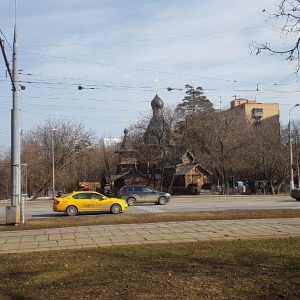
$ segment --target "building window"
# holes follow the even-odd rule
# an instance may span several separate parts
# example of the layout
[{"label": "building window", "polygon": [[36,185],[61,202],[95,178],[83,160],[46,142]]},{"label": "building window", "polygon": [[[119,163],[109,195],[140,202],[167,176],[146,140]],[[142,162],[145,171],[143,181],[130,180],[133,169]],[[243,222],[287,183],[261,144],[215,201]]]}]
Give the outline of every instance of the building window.
[{"label": "building window", "polygon": [[261,122],[262,117],[263,119],[263,108],[253,108],[252,111],[252,117],[255,121],[256,124],[260,124]]},{"label": "building window", "polygon": [[253,108],[252,110],[252,114],[253,118],[262,118],[263,116],[263,108]]}]

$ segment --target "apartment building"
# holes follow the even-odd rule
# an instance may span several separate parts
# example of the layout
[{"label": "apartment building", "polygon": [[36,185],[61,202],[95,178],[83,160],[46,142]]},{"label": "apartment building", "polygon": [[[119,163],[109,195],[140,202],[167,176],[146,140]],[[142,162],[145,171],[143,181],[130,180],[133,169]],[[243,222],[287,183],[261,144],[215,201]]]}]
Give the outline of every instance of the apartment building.
[{"label": "apartment building", "polygon": [[259,103],[255,100],[241,99],[236,99],[231,101],[231,105],[230,110],[234,112],[237,117],[245,118],[245,121],[251,124],[258,125],[262,122],[267,121],[275,126],[280,126],[279,119],[279,105],[276,103]]}]

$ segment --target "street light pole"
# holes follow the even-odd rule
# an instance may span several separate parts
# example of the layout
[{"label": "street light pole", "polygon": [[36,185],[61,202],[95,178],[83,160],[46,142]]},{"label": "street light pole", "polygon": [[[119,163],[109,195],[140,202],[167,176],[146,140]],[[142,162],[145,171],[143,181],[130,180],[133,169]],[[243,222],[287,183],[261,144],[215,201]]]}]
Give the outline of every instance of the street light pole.
[{"label": "street light pole", "polygon": [[15,24],[14,32],[13,55],[13,104],[11,112],[11,205],[19,205],[20,203],[21,186],[20,183],[20,155],[20,116],[19,85],[19,81],[18,54],[18,46],[16,26]]},{"label": "street light pole", "polygon": [[51,130],[51,137],[52,153],[52,198],[54,199],[55,182],[55,165],[54,160],[55,162],[54,157],[54,131],[56,131],[55,127],[54,129],[53,127]]},{"label": "street light pole", "polygon": [[292,109],[300,105],[298,103],[292,107],[289,112],[289,140],[290,164],[290,192],[293,188],[294,190],[294,181],[293,166],[293,162],[292,145],[292,136],[291,125],[291,121],[290,116]]}]

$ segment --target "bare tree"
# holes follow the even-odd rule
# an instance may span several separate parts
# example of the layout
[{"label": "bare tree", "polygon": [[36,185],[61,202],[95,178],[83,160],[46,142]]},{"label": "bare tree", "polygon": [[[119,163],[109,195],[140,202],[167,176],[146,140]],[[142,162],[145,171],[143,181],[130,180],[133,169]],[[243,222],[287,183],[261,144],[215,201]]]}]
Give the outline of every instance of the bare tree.
[{"label": "bare tree", "polygon": [[[173,176],[172,172],[174,173],[176,169],[176,166],[179,162],[182,154],[183,156],[181,135],[175,131],[176,124],[180,121],[180,112],[175,109],[177,108],[170,106],[166,106],[162,112],[162,114],[158,119],[154,119],[149,116],[142,116],[138,122],[130,128],[131,140],[131,149],[136,149],[138,157],[140,170],[141,172],[149,174],[150,182],[148,183],[162,190],[170,190],[171,186],[164,185],[164,181],[165,171],[168,170],[168,177]],[[155,178],[160,176],[160,186],[156,186],[156,180]]]},{"label": "bare tree", "polygon": [[255,50],[257,55],[263,51],[266,50],[274,54],[278,54],[282,56],[287,60],[292,61],[296,61],[297,65],[296,72],[298,72],[300,67],[300,54],[299,50],[300,44],[300,38],[299,34],[300,30],[300,0],[282,0],[276,8],[274,13],[267,12],[271,18],[273,18],[276,20],[283,20],[284,22],[281,28],[281,34],[286,37],[291,36],[295,36],[295,40],[294,45],[292,45],[283,50],[277,50],[272,47],[269,43],[252,43],[251,47],[253,51]]},{"label": "bare tree", "polygon": [[117,151],[119,148],[120,144],[115,142],[108,142],[106,141],[102,138],[98,143],[95,148],[95,162],[97,162],[97,171],[101,177],[110,178],[110,176],[116,173],[116,171],[118,160],[118,156]]},{"label": "bare tree", "polygon": [[213,172],[215,182],[219,181],[219,182],[223,187],[223,193],[229,193],[230,184],[232,181],[232,177],[238,164],[240,159],[241,152],[249,143],[247,132],[247,127],[241,118],[236,118],[235,115],[228,111],[218,112],[212,111],[204,115],[202,114],[198,121],[198,133],[194,129],[194,139],[195,145],[198,150],[196,157],[197,161],[205,167]]},{"label": "bare tree", "polygon": [[[22,163],[28,164],[28,180],[29,192],[38,196],[47,194],[52,181],[52,155],[54,155],[54,165],[57,184],[58,188],[63,187],[75,178],[73,172],[77,166],[77,155],[93,145],[93,132],[85,129],[83,125],[76,122],[64,121],[66,120],[47,119],[44,125],[37,125],[35,129],[24,133],[22,147]],[[52,143],[53,141],[54,151],[52,151]]]},{"label": "bare tree", "polygon": [[10,153],[7,151],[1,155],[0,158],[0,179],[1,177],[0,186],[0,199],[3,198],[8,199],[10,195]]},{"label": "bare tree", "polygon": [[248,183],[252,193],[257,192],[255,187],[259,182],[264,184],[264,191],[267,191],[273,194],[278,192],[289,176],[289,163],[288,148],[287,131],[281,131],[273,130],[276,128],[272,122],[262,122],[260,125],[249,128],[249,142],[246,148],[241,152],[240,159],[241,164],[237,166],[236,172],[242,180]]},{"label": "bare tree", "polygon": [[[300,187],[300,165],[299,167],[300,161],[300,122],[298,121],[293,121],[291,122],[292,128],[291,126],[292,132],[291,131],[292,135],[291,137],[292,139],[292,144],[293,150],[292,150],[294,166],[293,166],[295,171],[296,169],[295,178],[295,185],[299,187]],[[288,129],[287,127],[286,132]]]},{"label": "bare tree", "polygon": [[266,180],[272,193],[277,193],[288,176],[287,145],[284,135],[280,135],[279,123],[277,118],[270,118],[259,123],[255,123],[238,115],[231,110],[223,111],[216,111],[210,108],[206,110],[189,111],[189,115],[185,116],[186,111],[177,109],[164,112],[164,119],[170,130],[170,139],[168,144],[162,143],[163,136],[159,136],[155,148],[150,145],[145,145],[143,138],[144,133],[147,128],[145,119],[149,121],[150,117],[143,119],[133,127],[133,143],[132,149],[139,149],[142,156],[140,161],[146,162],[151,166],[161,170],[168,168],[175,168],[184,152],[191,149],[194,153],[196,161],[209,170],[213,172],[214,182],[218,181],[223,187],[223,192],[228,194],[236,181],[244,181],[250,184],[260,180]]}]

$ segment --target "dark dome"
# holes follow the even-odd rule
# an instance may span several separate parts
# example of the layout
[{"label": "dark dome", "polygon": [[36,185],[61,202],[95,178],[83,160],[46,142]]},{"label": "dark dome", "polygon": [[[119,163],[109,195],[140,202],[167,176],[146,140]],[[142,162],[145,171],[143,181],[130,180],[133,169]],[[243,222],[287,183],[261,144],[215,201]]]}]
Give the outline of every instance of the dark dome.
[{"label": "dark dome", "polygon": [[124,134],[128,134],[128,132],[129,132],[127,128],[124,129]]},{"label": "dark dome", "polygon": [[164,103],[161,98],[157,95],[156,95],[152,101],[151,104],[152,109],[163,109],[164,105]]}]

